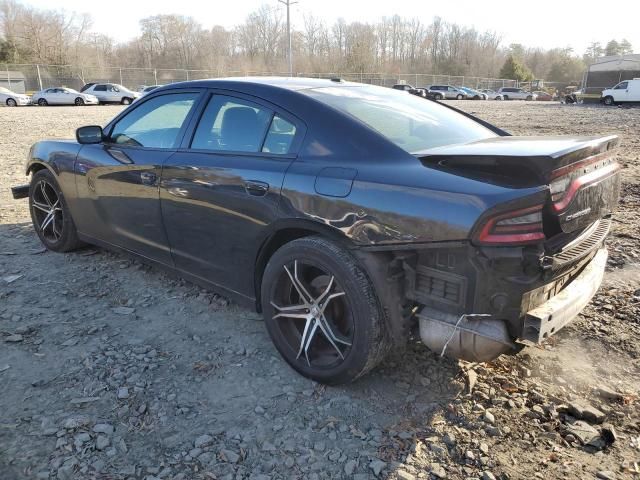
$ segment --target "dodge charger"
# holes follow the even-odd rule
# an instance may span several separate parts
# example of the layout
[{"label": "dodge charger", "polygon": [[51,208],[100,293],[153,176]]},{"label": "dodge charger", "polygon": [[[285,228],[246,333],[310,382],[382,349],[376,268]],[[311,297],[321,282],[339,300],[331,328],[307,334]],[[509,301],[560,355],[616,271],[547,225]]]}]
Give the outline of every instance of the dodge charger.
[{"label": "dodge charger", "polygon": [[607,257],[605,242],[619,194],[619,166],[615,159],[617,136],[518,137],[456,108],[387,88],[351,83],[338,79],[240,78],[192,81],[160,87],[128,107],[105,126],[79,127],[75,140],[44,140],[32,145],[25,168],[31,182],[13,188],[14,198],[27,198],[35,230],[43,244],[52,251],[67,252],[89,243],[126,253],[250,306],[263,314],[267,332],[284,360],[302,375],[331,385],[353,381],[376,366],[388,353],[403,351],[413,330],[437,354],[473,361],[487,361],[546,340],[578,315],[601,284]]}]

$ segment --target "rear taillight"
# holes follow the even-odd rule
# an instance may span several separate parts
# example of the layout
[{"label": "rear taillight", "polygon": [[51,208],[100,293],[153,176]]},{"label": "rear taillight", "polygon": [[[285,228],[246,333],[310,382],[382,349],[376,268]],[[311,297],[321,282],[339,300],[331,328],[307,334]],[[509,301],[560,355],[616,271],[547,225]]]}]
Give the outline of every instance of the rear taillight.
[{"label": "rear taillight", "polygon": [[504,212],[491,216],[486,219],[476,235],[476,242],[491,245],[502,245],[507,244],[514,245],[518,245],[537,242],[545,239],[543,228],[542,204],[535,206]]}]

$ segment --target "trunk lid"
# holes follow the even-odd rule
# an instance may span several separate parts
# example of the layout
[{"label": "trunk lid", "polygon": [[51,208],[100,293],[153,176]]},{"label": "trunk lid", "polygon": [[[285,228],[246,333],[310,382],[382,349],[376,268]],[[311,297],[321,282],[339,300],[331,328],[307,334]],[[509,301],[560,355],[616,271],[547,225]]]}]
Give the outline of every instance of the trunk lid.
[{"label": "trunk lid", "polygon": [[618,202],[620,184],[619,165],[615,160],[616,148],[619,144],[619,138],[614,135],[599,137],[575,136],[533,137],[501,136],[469,143],[438,147],[416,153],[425,166],[511,188],[526,188],[542,185],[549,186],[549,196],[544,212],[545,224],[551,229],[550,233],[571,232],[578,230],[611,213]]}]

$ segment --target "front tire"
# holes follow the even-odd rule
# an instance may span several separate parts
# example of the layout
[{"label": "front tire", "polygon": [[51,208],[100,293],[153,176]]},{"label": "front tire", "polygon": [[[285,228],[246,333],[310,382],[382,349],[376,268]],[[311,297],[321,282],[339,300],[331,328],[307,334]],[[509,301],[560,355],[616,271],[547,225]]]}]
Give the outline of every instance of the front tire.
[{"label": "front tire", "polygon": [[47,100],[43,98],[40,98],[37,103],[40,106],[47,106],[48,104]]},{"label": "front tire", "polygon": [[385,356],[388,344],[386,340],[383,326],[384,316],[372,284],[365,272],[350,253],[335,243],[320,237],[312,236],[295,240],[281,247],[269,260],[263,276],[261,292],[262,310],[268,332],[276,348],[288,364],[303,376],[325,384],[342,384],[354,381],[376,366]]},{"label": "front tire", "polygon": [[528,101],[532,101],[533,99],[533,97],[531,96],[527,96],[526,99]]},{"label": "front tire", "polygon": [[443,99],[443,96],[440,94],[436,94],[434,98],[436,99],[434,100],[438,100],[438,101]]},{"label": "front tire", "polygon": [[615,105],[615,102],[612,96],[607,96],[603,99],[603,103],[608,106],[612,106]]},{"label": "front tire", "polygon": [[465,97],[463,95],[459,94],[456,97],[457,100],[461,100]]},{"label": "front tire", "polygon": [[124,97],[123,99],[122,97],[121,104],[124,105],[130,105],[132,103],[132,99],[128,97]]},{"label": "front tire", "polygon": [[9,107],[16,107],[17,105],[17,103],[15,99],[10,98],[6,100],[6,105]]},{"label": "front tire", "polygon": [[76,106],[83,106],[84,104],[84,100],[82,98],[78,97],[79,98],[76,98],[74,103],[75,103]]},{"label": "front tire", "polygon": [[73,250],[83,245],[78,238],[76,228],[61,190],[54,176],[50,171],[44,169],[35,173],[32,177],[29,190],[29,206],[33,225],[38,236],[47,249],[58,252],[65,252]]}]

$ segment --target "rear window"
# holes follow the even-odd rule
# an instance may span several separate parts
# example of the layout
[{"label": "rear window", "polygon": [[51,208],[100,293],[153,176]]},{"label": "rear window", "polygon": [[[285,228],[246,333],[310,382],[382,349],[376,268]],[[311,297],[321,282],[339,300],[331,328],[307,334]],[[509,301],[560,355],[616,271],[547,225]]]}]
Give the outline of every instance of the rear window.
[{"label": "rear window", "polygon": [[464,143],[497,136],[496,134],[478,123],[435,102],[427,101],[421,98],[380,87],[368,86],[349,87],[345,86],[303,90],[301,92],[345,113],[354,117],[378,132],[403,149],[411,153],[415,153],[434,147],[458,143]]}]

